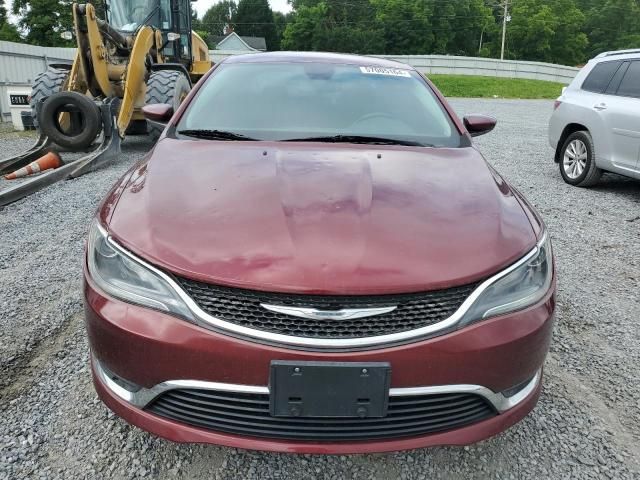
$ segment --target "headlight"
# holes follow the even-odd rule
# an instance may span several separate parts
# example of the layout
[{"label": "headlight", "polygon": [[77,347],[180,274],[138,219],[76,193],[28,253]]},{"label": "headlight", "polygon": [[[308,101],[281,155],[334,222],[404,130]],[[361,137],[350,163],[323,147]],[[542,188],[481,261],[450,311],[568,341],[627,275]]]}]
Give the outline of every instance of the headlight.
[{"label": "headlight", "polygon": [[95,220],[90,231],[87,252],[89,273],[97,285],[108,294],[129,302],[156,309],[177,314],[193,321],[193,315],[187,306],[177,293],[162,276],[150,266],[130,255],[110,241],[105,230]]},{"label": "headlight", "polygon": [[471,299],[473,303],[463,316],[460,322],[460,327],[487,318],[523,309],[540,301],[548,292],[551,285],[553,273],[553,259],[550,238],[545,234],[535,250],[506,270],[483,289],[477,298]]}]

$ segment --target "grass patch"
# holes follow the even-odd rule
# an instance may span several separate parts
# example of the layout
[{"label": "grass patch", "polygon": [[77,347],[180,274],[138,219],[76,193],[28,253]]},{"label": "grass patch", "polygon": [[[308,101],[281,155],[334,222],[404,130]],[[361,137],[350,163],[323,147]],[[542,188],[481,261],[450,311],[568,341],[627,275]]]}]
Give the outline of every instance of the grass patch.
[{"label": "grass patch", "polygon": [[560,96],[562,89],[565,85],[559,83],[536,80],[457,75],[428,75],[428,77],[446,97],[491,98],[524,99],[554,99]]}]

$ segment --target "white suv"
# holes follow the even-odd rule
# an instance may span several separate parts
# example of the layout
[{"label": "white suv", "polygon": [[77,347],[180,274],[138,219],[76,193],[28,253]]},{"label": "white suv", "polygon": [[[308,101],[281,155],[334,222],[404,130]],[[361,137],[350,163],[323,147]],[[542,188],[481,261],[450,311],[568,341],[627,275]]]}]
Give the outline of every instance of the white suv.
[{"label": "white suv", "polygon": [[561,176],[569,184],[582,187],[592,186],[597,183],[604,170],[640,179],[640,49],[604,53],[589,62],[580,72],[555,103],[555,110],[550,120],[549,133],[550,144],[555,150],[555,161],[559,164]]}]

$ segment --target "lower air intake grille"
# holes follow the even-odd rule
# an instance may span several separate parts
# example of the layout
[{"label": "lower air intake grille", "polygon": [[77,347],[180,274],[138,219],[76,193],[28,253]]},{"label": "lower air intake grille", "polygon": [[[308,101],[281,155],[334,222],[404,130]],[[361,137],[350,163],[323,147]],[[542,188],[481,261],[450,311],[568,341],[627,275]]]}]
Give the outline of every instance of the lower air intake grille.
[{"label": "lower air intake grille", "polygon": [[358,419],[354,418],[285,418],[269,416],[269,394],[254,394],[188,389],[176,389],[164,393],[153,401],[146,409],[150,412],[181,423],[215,431],[255,437],[307,441],[356,441],[417,436],[459,428],[490,418],[496,414],[492,407],[480,396],[464,393],[390,397],[388,413],[385,418]]}]

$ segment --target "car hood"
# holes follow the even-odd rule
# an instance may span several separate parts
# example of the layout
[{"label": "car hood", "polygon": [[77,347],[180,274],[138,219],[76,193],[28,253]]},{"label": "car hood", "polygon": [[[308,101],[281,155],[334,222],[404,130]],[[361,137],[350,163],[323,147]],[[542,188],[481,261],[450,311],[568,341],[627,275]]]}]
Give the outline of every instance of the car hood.
[{"label": "car hood", "polygon": [[112,236],[126,248],[154,264],[177,275],[218,284],[269,291],[348,294],[415,292],[476,282],[514,262],[535,246],[536,239],[526,213],[507,184],[490,168],[475,148],[442,149],[312,143],[224,142],[165,138],[157,145],[147,161],[138,166],[103,206],[103,218],[110,216],[108,228]]}]

